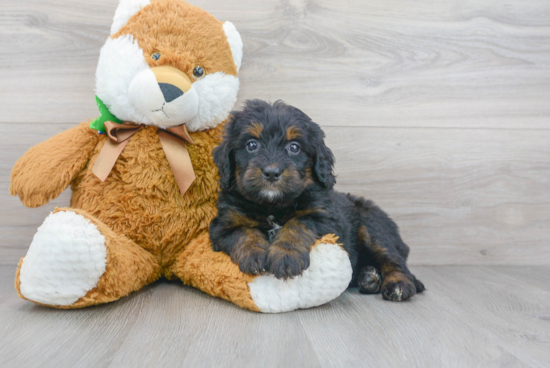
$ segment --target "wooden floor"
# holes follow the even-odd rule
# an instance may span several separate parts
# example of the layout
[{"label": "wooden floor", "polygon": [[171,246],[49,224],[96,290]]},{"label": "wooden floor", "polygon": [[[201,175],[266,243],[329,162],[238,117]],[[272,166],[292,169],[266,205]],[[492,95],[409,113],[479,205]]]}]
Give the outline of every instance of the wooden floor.
[{"label": "wooden floor", "polygon": [[352,289],[327,305],[312,309],[276,315],[264,315],[246,311],[220,299],[216,299],[179,283],[159,282],[115,303],[81,310],[63,311],[38,306],[17,297],[12,286],[14,266],[0,266],[0,367],[311,367],[549,367],[550,360],[550,267],[498,266],[456,266],[416,267],[412,270],[427,284],[428,291],[403,304],[383,301],[380,296],[365,296]]}]

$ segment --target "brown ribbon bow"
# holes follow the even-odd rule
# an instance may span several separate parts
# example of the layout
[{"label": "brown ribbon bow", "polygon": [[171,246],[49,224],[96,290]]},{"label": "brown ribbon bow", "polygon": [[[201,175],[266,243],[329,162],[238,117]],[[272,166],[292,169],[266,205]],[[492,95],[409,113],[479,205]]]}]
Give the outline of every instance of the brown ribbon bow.
[{"label": "brown ribbon bow", "polygon": [[[184,141],[192,144],[194,143],[187,130],[185,124],[165,129],[158,128],[158,135],[168,162],[171,168],[182,197],[196,178],[192,165],[190,157]],[[124,148],[132,136],[142,129],[143,125],[127,122],[121,124],[110,121],[106,121],[104,125],[109,139],[105,143],[93,167],[92,172],[99,180],[105,181]]]}]

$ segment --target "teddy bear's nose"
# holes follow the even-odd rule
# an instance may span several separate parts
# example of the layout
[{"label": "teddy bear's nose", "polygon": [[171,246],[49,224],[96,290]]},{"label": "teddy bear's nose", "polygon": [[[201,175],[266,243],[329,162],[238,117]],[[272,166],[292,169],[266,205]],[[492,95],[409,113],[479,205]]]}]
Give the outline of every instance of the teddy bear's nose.
[{"label": "teddy bear's nose", "polygon": [[184,93],[181,89],[171,84],[165,83],[158,83],[161,91],[163,95],[166,102],[168,103],[183,95]]}]

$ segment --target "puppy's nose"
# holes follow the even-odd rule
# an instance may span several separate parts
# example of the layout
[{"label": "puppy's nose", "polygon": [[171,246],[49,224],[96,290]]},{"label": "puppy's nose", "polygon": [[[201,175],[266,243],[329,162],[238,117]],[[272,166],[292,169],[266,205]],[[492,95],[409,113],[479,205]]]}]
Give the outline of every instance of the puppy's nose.
[{"label": "puppy's nose", "polygon": [[165,83],[158,83],[161,91],[164,97],[166,102],[168,103],[183,95],[184,93],[181,89],[171,84]]},{"label": "puppy's nose", "polygon": [[274,182],[280,179],[281,175],[281,171],[279,167],[274,165],[271,165],[263,169],[263,173],[262,174],[264,178],[270,182]]}]

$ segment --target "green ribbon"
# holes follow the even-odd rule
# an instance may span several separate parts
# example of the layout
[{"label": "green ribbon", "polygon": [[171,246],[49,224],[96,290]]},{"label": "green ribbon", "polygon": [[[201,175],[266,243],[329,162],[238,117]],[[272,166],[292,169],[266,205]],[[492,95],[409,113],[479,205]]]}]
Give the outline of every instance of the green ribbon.
[{"label": "green ribbon", "polygon": [[105,134],[106,132],[104,125],[105,121],[112,121],[121,125],[123,122],[112,114],[107,107],[99,97],[95,96],[96,102],[100,112],[100,116],[90,123],[90,128],[101,132]]}]

